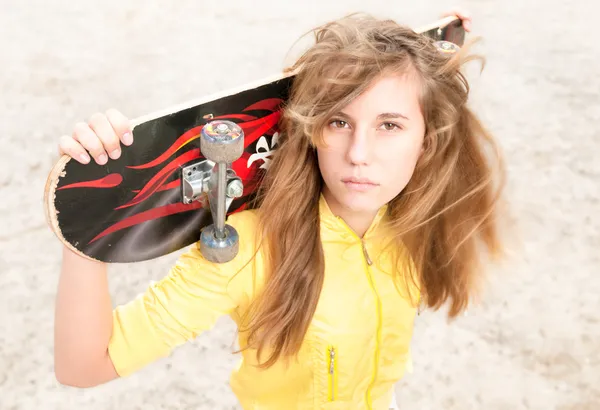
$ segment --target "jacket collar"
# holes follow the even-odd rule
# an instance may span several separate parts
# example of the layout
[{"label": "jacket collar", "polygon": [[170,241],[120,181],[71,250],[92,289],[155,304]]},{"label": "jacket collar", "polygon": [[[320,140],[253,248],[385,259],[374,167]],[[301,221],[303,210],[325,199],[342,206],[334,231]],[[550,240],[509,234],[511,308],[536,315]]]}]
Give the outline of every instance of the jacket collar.
[{"label": "jacket collar", "polygon": [[[340,237],[346,240],[351,240],[360,241],[361,239],[347,224],[342,218],[333,213],[322,193],[321,192],[319,202],[319,211],[321,226],[322,227],[321,232],[323,239],[339,239]],[[387,218],[386,217],[388,206],[386,203],[378,211],[370,226],[363,237],[366,240],[380,233],[382,226]]]}]

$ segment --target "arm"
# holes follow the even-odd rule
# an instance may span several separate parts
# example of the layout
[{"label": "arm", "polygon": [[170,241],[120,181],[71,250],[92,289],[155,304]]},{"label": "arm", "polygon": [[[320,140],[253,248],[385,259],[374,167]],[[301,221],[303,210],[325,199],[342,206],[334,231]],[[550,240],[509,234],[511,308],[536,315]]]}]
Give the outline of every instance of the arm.
[{"label": "arm", "polygon": [[123,377],[131,374],[157,359],[168,356],[173,349],[212,327],[219,317],[232,313],[246,297],[252,275],[242,274],[243,269],[253,270],[253,264],[248,262],[254,254],[252,241],[255,221],[250,213],[244,212],[230,217],[228,222],[240,233],[240,252],[231,262],[216,264],[205,260],[194,244],[182,254],[166,276],[157,282],[151,283],[145,291],[133,300],[111,310],[104,264],[91,263],[66,252],[57,303],[56,338],[56,376],[61,383],[74,386],[89,387],[104,383],[119,376]]},{"label": "arm", "polygon": [[[63,257],[55,308],[54,360],[56,377],[60,383],[81,387],[91,386],[116,378],[117,374],[108,355],[108,346],[112,331],[112,311],[105,264],[84,258],[64,246],[62,255]],[[68,155],[83,164],[91,162],[91,157],[99,164],[106,164],[109,158],[117,159],[120,155],[120,143],[131,146],[132,140],[129,123],[125,116],[116,110],[110,110],[103,114],[97,113],[91,116],[89,122],[80,122],[75,125],[72,135],[62,137],[59,142],[59,153]]]},{"label": "arm", "polygon": [[149,285],[146,291],[128,303],[114,309],[112,334],[108,347],[108,352],[118,374],[123,377],[127,376],[144,367],[157,359],[168,356],[174,348],[197,337],[200,333],[211,328],[219,317],[231,314],[239,305],[235,295],[241,287],[239,282],[233,280],[241,268],[239,261],[247,255],[240,254],[232,261],[221,264],[215,264],[204,259],[197,247],[193,244],[177,261],[166,277]]},{"label": "arm", "polygon": [[87,387],[103,383],[116,378],[117,374],[108,355],[108,346],[112,331],[112,310],[105,264],[88,260],[76,254],[64,247],[62,268],[59,280],[55,313],[54,356],[55,374],[58,381],[63,384],[79,387]]}]

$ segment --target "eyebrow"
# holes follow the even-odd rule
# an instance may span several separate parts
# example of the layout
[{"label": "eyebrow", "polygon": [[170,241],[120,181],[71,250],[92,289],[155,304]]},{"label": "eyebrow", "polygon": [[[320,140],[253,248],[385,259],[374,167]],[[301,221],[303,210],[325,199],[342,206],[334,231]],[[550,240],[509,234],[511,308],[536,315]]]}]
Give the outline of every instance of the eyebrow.
[{"label": "eyebrow", "polygon": [[[382,113],[377,116],[378,121],[379,120],[392,119],[398,118],[402,118],[408,121],[409,121],[409,118],[404,115],[400,113],[392,112],[385,112],[387,113]],[[337,115],[341,117],[344,117],[350,119],[351,117],[347,114],[343,112],[339,111]]]},{"label": "eyebrow", "polygon": [[404,115],[400,113],[388,112],[390,113],[383,113],[379,115],[378,115],[377,119],[381,120],[386,119],[402,118],[406,120],[409,120],[409,118]]}]

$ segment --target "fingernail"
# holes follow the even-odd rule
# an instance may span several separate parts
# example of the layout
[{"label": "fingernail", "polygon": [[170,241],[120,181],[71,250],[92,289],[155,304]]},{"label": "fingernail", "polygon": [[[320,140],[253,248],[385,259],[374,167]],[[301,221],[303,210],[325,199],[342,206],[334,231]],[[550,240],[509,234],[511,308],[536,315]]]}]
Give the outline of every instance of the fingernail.
[{"label": "fingernail", "polygon": [[128,146],[132,144],[133,140],[131,133],[128,132],[123,135],[123,143]]},{"label": "fingernail", "polygon": [[110,153],[110,157],[113,159],[118,159],[121,153],[121,150],[118,148],[116,149]]},{"label": "fingernail", "polygon": [[81,154],[79,158],[82,163],[87,164],[90,160],[89,156],[85,154]]},{"label": "fingernail", "polygon": [[101,154],[98,158],[98,162],[100,165],[104,165],[107,161],[108,159],[106,155],[107,154]]}]

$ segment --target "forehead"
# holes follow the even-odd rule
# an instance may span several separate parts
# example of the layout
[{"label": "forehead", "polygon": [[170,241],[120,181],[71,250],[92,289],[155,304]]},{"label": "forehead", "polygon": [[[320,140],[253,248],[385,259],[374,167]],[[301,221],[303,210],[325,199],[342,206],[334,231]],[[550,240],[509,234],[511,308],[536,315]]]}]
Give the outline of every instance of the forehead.
[{"label": "forehead", "polygon": [[362,116],[377,115],[383,112],[399,112],[410,118],[418,115],[421,111],[420,102],[420,95],[421,85],[417,76],[413,74],[407,73],[395,74],[386,74],[374,80],[370,86],[359,96],[347,105],[343,110],[345,113],[354,117]]}]

